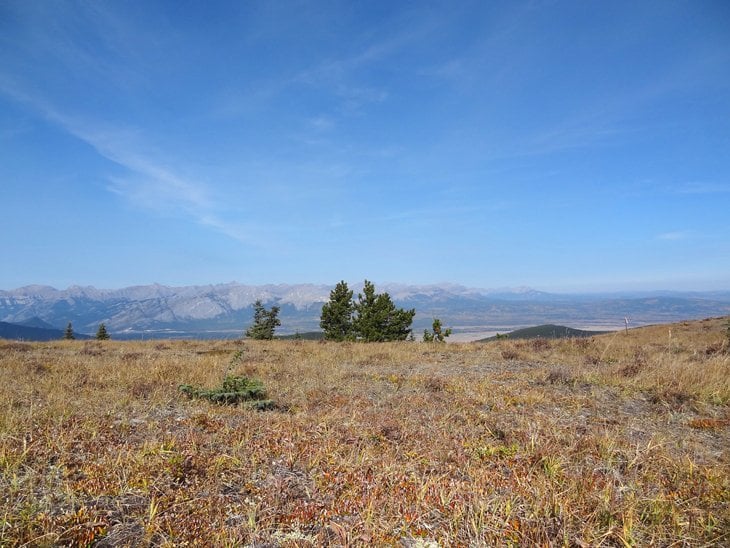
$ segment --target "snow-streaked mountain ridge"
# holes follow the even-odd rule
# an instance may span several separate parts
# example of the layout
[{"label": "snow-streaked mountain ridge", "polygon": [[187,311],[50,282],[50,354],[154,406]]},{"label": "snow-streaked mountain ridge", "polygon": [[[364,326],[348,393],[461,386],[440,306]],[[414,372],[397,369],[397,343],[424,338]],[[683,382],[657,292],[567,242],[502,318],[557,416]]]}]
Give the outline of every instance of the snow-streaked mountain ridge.
[{"label": "snow-streaked mountain ridge", "polygon": [[[260,300],[267,306],[281,306],[282,334],[318,330],[322,303],[327,301],[334,285],[314,284],[284,284],[250,285],[231,282],[221,284],[174,287],[156,284],[107,289],[76,285],[60,290],[46,285],[32,285],[0,292],[0,321],[18,324],[36,318],[58,328],[63,328],[70,320],[77,332],[93,334],[103,321],[111,333],[152,336],[236,336],[251,322],[253,302]],[[628,315],[636,323],[655,323],[730,314],[730,292],[695,293],[653,292],[649,295],[570,295],[546,293],[527,287],[488,289],[473,288],[451,283],[416,285],[392,283],[376,284],[376,291],[389,293],[398,306],[417,309],[413,330],[419,332],[437,317],[457,331],[500,331],[544,323],[559,323],[575,327],[605,326],[621,326]],[[363,290],[361,282],[349,285],[356,295]]]}]

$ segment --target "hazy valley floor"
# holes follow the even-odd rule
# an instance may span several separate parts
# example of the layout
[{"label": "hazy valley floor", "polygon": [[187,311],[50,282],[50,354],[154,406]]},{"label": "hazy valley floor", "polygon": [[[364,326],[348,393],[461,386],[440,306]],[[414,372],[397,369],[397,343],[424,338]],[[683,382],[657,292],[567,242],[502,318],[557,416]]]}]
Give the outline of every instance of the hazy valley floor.
[{"label": "hazy valley floor", "polygon": [[[255,342],[225,341],[0,343],[0,538],[0,545],[182,545],[251,546],[392,545],[402,546],[557,545],[730,545],[730,350],[726,334],[727,318],[653,327],[577,340],[498,341],[486,344],[343,344],[294,341]],[[188,399],[177,390],[180,383],[216,387],[227,372],[261,379],[277,406],[264,412]]]}]

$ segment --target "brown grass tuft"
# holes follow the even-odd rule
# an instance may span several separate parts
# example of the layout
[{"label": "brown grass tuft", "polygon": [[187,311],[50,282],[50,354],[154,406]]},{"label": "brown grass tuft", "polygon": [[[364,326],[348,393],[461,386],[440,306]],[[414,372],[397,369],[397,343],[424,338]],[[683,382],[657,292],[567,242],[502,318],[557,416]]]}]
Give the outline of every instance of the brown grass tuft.
[{"label": "brown grass tuft", "polygon": [[0,351],[7,352],[26,352],[31,351],[33,347],[30,343],[20,342],[4,340],[0,339]]},{"label": "brown grass tuft", "polygon": [[693,428],[705,430],[712,430],[724,428],[730,425],[730,419],[708,418],[696,418],[689,421],[689,426]]},{"label": "brown grass tuft", "polygon": [[506,348],[501,351],[501,357],[506,360],[519,360],[524,358],[524,355],[522,354],[514,348]]}]

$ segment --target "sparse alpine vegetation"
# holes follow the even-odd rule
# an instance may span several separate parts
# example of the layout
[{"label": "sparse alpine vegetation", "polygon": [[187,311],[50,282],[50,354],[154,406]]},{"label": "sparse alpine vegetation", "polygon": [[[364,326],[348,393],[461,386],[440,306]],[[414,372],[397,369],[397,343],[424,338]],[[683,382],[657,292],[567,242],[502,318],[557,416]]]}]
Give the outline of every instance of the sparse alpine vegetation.
[{"label": "sparse alpine vegetation", "polygon": [[[587,338],[512,340],[450,345],[388,342],[377,345],[307,341],[247,341],[243,350],[240,341],[55,341],[39,343],[0,342],[0,538],[0,545],[139,546],[419,546],[726,546],[730,539],[730,362],[725,349],[727,317],[636,329]],[[247,408],[249,400],[233,405],[213,405],[204,393],[242,393],[261,398],[261,387],[286,403],[286,413],[259,413]],[[183,397],[177,386],[183,381],[201,399]]]}]

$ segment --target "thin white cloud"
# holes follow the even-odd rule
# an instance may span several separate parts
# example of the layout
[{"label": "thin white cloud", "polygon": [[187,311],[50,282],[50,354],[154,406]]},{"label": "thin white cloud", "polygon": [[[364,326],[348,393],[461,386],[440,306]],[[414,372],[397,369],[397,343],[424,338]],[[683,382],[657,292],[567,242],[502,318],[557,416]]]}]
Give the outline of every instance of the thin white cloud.
[{"label": "thin white cloud", "polygon": [[[137,207],[160,214],[177,215],[248,244],[257,242],[250,235],[256,228],[228,222],[222,218],[220,205],[213,199],[211,190],[206,184],[180,173],[180,166],[164,159],[167,155],[150,145],[148,136],[141,130],[82,115],[79,109],[74,110],[74,96],[52,101],[43,91],[47,86],[39,85],[36,73],[24,71],[22,63],[6,63],[0,70],[0,93],[93,148],[99,155],[123,168],[125,173],[109,175],[107,189]],[[18,5],[17,15],[30,38],[25,41],[6,42],[18,59],[30,57],[39,51],[49,58],[66,78],[80,85],[94,85],[96,81],[109,82],[115,89],[141,84],[141,75],[129,67],[145,66],[151,36],[141,25],[129,26],[129,21],[113,7],[91,4],[58,11],[36,3]],[[93,41],[77,39],[77,29],[83,29],[93,35],[97,47],[106,54],[101,56],[88,45]],[[168,29],[157,29],[154,39],[157,44],[169,40]]]},{"label": "thin white cloud", "polygon": [[659,240],[670,241],[679,241],[688,240],[694,237],[694,232],[687,230],[680,231],[672,231],[659,234],[655,238]]},{"label": "thin white cloud", "polygon": [[326,132],[332,130],[336,126],[336,122],[329,116],[323,115],[308,119],[309,127],[316,132]]},{"label": "thin white cloud", "polygon": [[[339,102],[338,114],[343,115],[360,114],[363,108],[372,103],[381,103],[390,96],[386,89],[370,84],[364,85],[358,77],[358,71],[381,60],[397,51],[414,38],[414,31],[405,31],[391,37],[374,42],[353,54],[325,60],[281,78],[260,79],[242,89],[234,88],[225,89],[220,92],[217,103],[210,114],[215,117],[224,118],[253,115],[270,106],[271,102],[294,88],[303,87],[314,88],[336,96]],[[330,127],[337,123],[336,119],[329,116],[327,122]],[[318,132],[324,128],[314,126],[313,131]]]},{"label": "thin white cloud", "polygon": [[[436,226],[451,217],[457,217],[463,221],[469,219],[472,215],[480,213],[486,209],[482,206],[471,206],[463,205],[443,206],[435,208],[427,207],[406,209],[386,215],[365,215],[357,217],[350,217],[346,220],[339,214],[334,215],[322,226],[327,229],[336,229],[346,227],[364,227],[388,225],[397,226],[399,230],[405,231],[423,226]],[[493,205],[489,210],[502,209],[502,205]]]},{"label": "thin white cloud", "polygon": [[730,183],[694,182],[689,182],[676,186],[673,191],[678,194],[697,195],[730,193]]},{"label": "thin white cloud", "polygon": [[[374,85],[372,79],[367,79],[368,84],[363,84],[362,74],[373,66],[410,48],[419,41],[430,40],[435,30],[440,28],[444,22],[443,14],[437,17],[427,12],[405,10],[401,20],[391,27],[371,29],[372,33],[367,42],[356,48],[352,53],[324,60],[297,73],[281,87],[303,85],[324,90],[337,96],[340,102],[340,113],[346,115],[359,115],[365,106],[385,102],[390,95],[390,91],[383,85]],[[353,42],[357,42],[357,37],[353,37]]]}]

